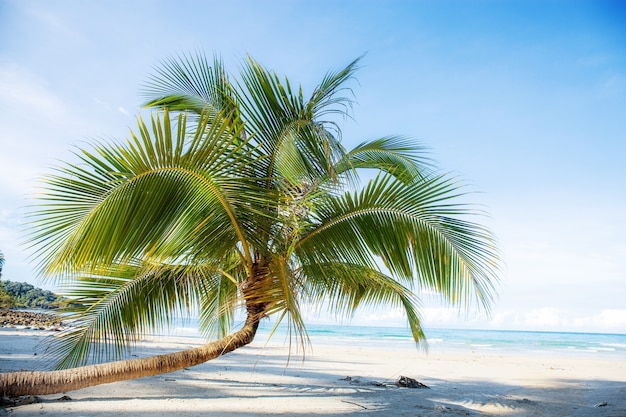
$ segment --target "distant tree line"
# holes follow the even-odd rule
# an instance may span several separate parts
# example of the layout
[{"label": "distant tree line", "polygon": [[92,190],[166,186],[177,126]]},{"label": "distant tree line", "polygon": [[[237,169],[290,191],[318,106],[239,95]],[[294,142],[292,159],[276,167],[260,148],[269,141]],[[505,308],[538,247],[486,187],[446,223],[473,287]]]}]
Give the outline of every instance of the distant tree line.
[{"label": "distant tree line", "polygon": [[35,287],[33,285],[23,282],[0,281],[0,308],[20,308],[43,309],[52,309],[59,308],[66,300],[62,297],[57,295],[50,291]]}]

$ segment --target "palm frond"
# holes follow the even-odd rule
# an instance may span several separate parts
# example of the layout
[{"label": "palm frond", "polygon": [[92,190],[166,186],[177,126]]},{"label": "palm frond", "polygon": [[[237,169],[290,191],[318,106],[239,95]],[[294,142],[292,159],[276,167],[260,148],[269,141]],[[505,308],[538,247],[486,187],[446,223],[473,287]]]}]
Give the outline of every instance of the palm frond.
[{"label": "palm frond", "polygon": [[244,282],[247,275],[247,270],[236,250],[233,250],[219,261],[219,273],[214,282],[214,286],[204,288],[199,303],[199,313],[198,317],[199,321],[200,329],[204,336],[209,339],[214,339],[226,336],[230,329],[237,308],[243,308],[243,299],[240,293],[239,285]]},{"label": "palm frond", "polygon": [[[341,139],[341,130],[338,126],[334,118],[337,116],[344,118],[348,117],[353,105],[353,100],[349,97],[354,95],[351,89],[345,85],[350,80],[354,78],[354,74],[358,69],[358,64],[364,56],[361,56],[353,61],[341,70],[328,72],[324,77],[319,85],[315,89],[307,105],[307,109],[309,113],[314,115],[327,129],[335,132],[339,139]],[[330,120],[321,122],[324,117],[330,117]]]},{"label": "palm frond", "polygon": [[276,257],[270,268],[271,274],[276,278],[277,288],[278,292],[274,295],[275,299],[272,303],[273,308],[268,310],[268,315],[279,313],[279,317],[274,328],[275,330],[283,320],[287,319],[290,352],[293,346],[297,348],[301,347],[304,354],[304,349],[310,342],[302,314],[301,315],[300,299],[304,290],[301,282],[294,270],[285,257]]},{"label": "palm frond", "polygon": [[196,53],[167,59],[155,68],[155,74],[150,77],[142,89],[142,95],[148,100],[143,106],[182,111],[192,111],[198,114],[205,112],[207,108],[221,113],[228,116],[238,116],[228,75],[224,68],[222,61],[216,56],[211,64],[203,53]]},{"label": "palm frond", "polygon": [[82,156],[85,167],[70,165],[61,169],[60,174],[52,178],[41,200],[41,207],[32,223],[34,231],[30,241],[47,248],[41,258],[47,274],[66,273],[89,266],[94,267],[140,259],[154,263],[185,259],[189,261],[200,255],[218,258],[239,242],[245,258],[251,260],[247,241],[258,233],[258,224],[251,220],[273,200],[266,198],[267,191],[257,187],[254,182],[240,176],[254,160],[250,158],[249,145],[231,134],[229,124],[201,123],[189,141],[186,136],[183,116],[179,116],[179,126],[175,134],[166,112],[163,119],[152,118],[152,134],[143,121],[139,121],[140,136],[133,136],[126,146],[100,147],[95,154],[84,152]]},{"label": "palm frond", "polygon": [[434,163],[431,158],[427,156],[427,151],[425,147],[415,143],[415,140],[401,136],[388,136],[375,140],[364,142],[349,151],[335,166],[335,171],[339,174],[348,175],[351,179],[358,174],[352,171],[360,169],[372,169],[389,174],[407,183],[432,176],[434,172]]},{"label": "palm frond", "polygon": [[[268,157],[267,171],[262,175],[268,178],[268,187],[273,186],[275,177],[280,177],[281,172],[299,171],[301,177],[318,176],[324,173],[328,174],[336,160],[343,156],[344,150],[321,122],[316,118],[317,114],[311,112],[311,104],[305,102],[301,89],[298,94],[294,94],[288,79],[281,81],[277,75],[267,70],[255,61],[249,58],[241,74],[242,80],[238,90],[238,98],[247,127],[255,135],[255,139],[260,145]],[[276,172],[278,162],[283,171]],[[334,102],[328,101],[328,106]],[[287,167],[288,161],[292,165]],[[287,153],[288,157],[282,154]],[[330,91],[325,92],[330,95]]]},{"label": "palm frond", "polygon": [[325,309],[339,317],[351,317],[361,305],[399,307],[403,309],[413,337],[416,342],[425,342],[425,336],[421,324],[421,319],[419,313],[420,302],[412,292],[391,277],[378,270],[365,267],[361,265],[335,262],[321,264],[317,263],[302,265],[299,271],[305,284],[304,289],[305,301],[325,307]]},{"label": "palm frond", "polygon": [[450,302],[467,304],[472,299],[476,299],[487,309],[493,294],[493,283],[497,278],[499,259],[494,238],[486,227],[462,218],[472,213],[467,207],[454,201],[461,195],[458,187],[451,178],[440,176],[407,184],[388,175],[382,175],[373,180],[361,192],[339,196],[328,195],[324,203],[316,205],[319,222],[303,235],[296,248],[297,254],[309,263],[335,261],[362,265],[368,268],[375,268],[375,259],[380,258],[385,267],[395,276],[409,283],[415,282],[419,287],[437,291]]},{"label": "palm frond", "polygon": [[169,326],[171,317],[181,314],[189,314],[201,298],[215,291],[218,275],[213,265],[192,266],[144,265],[113,265],[100,273],[77,277],[74,281],[68,284],[69,291],[64,294],[72,300],[65,312],[71,314],[72,326],[56,337],[49,349],[49,353],[58,360],[57,368],[65,368],[83,365],[89,361],[97,363],[107,360],[122,358],[140,337],[150,332],[160,331]]}]

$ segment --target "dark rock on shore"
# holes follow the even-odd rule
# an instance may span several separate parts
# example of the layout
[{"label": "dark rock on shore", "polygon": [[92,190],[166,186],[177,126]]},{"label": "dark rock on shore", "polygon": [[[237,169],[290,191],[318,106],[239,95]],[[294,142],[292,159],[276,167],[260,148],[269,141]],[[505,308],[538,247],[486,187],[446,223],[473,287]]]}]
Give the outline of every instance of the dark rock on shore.
[{"label": "dark rock on shore", "polygon": [[24,311],[20,310],[0,309],[0,327],[7,327],[24,326],[24,328],[29,328],[45,330],[60,330],[64,323],[61,317],[53,313],[43,313]]},{"label": "dark rock on shore", "polygon": [[43,402],[40,397],[29,395],[25,396],[15,397],[0,397],[0,407],[14,407],[24,405]]},{"label": "dark rock on shore", "polygon": [[396,381],[395,385],[399,387],[412,388],[428,389],[430,388],[426,385],[412,378],[404,376],[400,376],[398,380]]}]

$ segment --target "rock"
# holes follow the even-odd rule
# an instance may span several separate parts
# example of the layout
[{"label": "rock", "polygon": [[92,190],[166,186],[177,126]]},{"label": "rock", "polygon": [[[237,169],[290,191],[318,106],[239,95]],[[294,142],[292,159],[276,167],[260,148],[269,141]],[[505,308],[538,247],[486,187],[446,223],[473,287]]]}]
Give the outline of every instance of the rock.
[{"label": "rock", "polygon": [[0,406],[7,407],[13,407],[42,402],[41,398],[36,396],[28,395],[27,396],[11,397],[2,397],[0,400]]},{"label": "rock", "polygon": [[49,329],[59,330],[64,324],[61,317],[53,313],[45,313],[31,312],[19,310],[0,309],[0,327],[12,327],[19,326],[27,329],[32,328],[42,330],[51,330]]},{"label": "rock", "polygon": [[396,381],[395,385],[399,387],[413,388],[428,389],[429,389],[429,387],[422,383],[412,378],[404,376],[400,376],[398,380]]}]

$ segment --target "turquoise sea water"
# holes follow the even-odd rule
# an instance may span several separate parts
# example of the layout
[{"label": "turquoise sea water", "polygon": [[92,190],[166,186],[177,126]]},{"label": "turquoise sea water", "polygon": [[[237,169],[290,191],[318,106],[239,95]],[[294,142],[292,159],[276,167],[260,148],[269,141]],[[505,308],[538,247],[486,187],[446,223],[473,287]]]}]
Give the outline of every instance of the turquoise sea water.
[{"label": "turquoise sea water", "polygon": [[[483,352],[538,353],[585,355],[589,357],[609,357],[619,360],[626,360],[626,334],[612,334],[522,331],[489,330],[428,329],[427,334],[429,351],[448,350]],[[313,346],[317,343],[358,346],[376,346],[388,348],[415,348],[409,329],[400,327],[385,327],[351,326],[328,324],[313,324],[306,327]],[[183,322],[174,332],[182,332],[189,336],[200,337],[195,320]],[[272,324],[262,324],[257,335],[257,340],[266,340],[272,328]],[[271,340],[279,342],[285,340],[287,333],[286,329],[281,327],[276,331]]]}]

